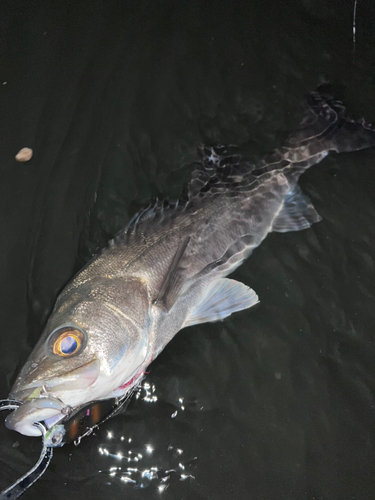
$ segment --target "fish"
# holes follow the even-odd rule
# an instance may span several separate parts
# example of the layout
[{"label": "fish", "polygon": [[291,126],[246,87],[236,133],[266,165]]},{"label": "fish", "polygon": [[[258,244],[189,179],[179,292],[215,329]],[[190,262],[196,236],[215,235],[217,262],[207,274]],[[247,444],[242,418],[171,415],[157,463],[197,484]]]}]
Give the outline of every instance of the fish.
[{"label": "fish", "polygon": [[227,276],[245,261],[270,232],[284,232],[304,230],[322,219],[298,184],[299,176],[310,167],[320,162],[332,151],[339,153],[359,150],[375,146],[375,130],[369,123],[348,119],[342,102],[334,99],[324,85],[308,95],[302,121],[281,146],[257,162],[252,163],[230,146],[199,146],[200,157],[188,186],[188,196],[174,202],[153,200],[149,206],[137,213],[124,229],[72,279],[59,295],[41,336],[15,381],[8,397],[22,403],[8,415],[5,423],[8,428],[28,436],[41,436],[40,422],[44,422],[59,445],[70,440],[56,437],[55,430],[66,422],[76,422],[73,417],[93,402],[112,401],[130,394],[143,378],[149,365],[181,329],[198,324],[223,320],[233,313],[253,307],[259,302],[257,293],[248,286]]}]

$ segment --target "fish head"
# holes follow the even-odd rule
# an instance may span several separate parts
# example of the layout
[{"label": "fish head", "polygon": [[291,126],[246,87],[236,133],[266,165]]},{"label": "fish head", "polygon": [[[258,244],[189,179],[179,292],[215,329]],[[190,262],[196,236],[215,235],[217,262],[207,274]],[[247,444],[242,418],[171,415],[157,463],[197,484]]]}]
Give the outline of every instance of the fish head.
[{"label": "fish head", "polygon": [[104,399],[144,370],[148,361],[150,320],[149,309],[150,303],[146,286],[139,280],[116,278],[96,279],[69,284],[58,298],[54,309],[38,342],[18,376],[10,392],[10,398],[20,401],[22,405],[11,413],[6,420],[7,427],[26,435],[40,435],[41,431],[35,426],[35,422],[44,421],[49,428],[63,419],[75,409],[96,399]]}]

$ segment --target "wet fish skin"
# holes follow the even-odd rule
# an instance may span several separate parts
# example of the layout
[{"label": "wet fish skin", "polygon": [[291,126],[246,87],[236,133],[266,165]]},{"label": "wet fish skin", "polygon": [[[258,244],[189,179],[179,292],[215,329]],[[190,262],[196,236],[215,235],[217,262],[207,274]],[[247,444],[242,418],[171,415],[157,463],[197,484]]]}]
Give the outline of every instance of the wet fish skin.
[{"label": "wet fish skin", "polygon": [[[58,398],[67,407],[76,407],[95,400],[119,396],[138,383],[147,367],[181,328],[193,324],[221,319],[236,311],[250,307],[258,301],[256,293],[245,285],[225,277],[243,262],[271,231],[281,232],[304,229],[321,219],[310,202],[302,193],[297,184],[298,178],[307,168],[320,161],[331,151],[351,151],[375,145],[375,131],[365,123],[355,123],[345,119],[343,104],[313,92],[301,127],[287,139],[286,144],[254,165],[223,147],[215,148],[201,148],[201,163],[192,175],[188,201],[167,205],[158,201],[138,214],[126,228],[68,284],[59,297],[42,335],[11,390],[11,397],[23,401],[31,410],[15,410],[7,419],[7,426],[25,434],[36,433],[31,418],[26,422],[22,415],[33,415],[32,409],[41,395],[31,396],[42,387],[44,398]],[[62,358],[51,351],[51,335],[62,327],[75,327],[83,333],[86,345],[79,354]],[[63,413],[56,408],[55,422]],[[41,409],[36,418],[44,420]],[[73,376],[77,369],[80,376]]]}]

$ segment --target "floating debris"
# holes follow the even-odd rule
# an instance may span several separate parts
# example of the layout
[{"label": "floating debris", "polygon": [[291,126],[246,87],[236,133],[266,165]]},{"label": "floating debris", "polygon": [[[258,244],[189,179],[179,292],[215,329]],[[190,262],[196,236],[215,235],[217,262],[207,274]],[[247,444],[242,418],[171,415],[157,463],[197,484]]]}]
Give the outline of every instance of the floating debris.
[{"label": "floating debris", "polygon": [[33,154],[33,150],[30,148],[25,147],[20,150],[15,157],[16,161],[21,162],[26,162],[30,160],[32,158]]}]

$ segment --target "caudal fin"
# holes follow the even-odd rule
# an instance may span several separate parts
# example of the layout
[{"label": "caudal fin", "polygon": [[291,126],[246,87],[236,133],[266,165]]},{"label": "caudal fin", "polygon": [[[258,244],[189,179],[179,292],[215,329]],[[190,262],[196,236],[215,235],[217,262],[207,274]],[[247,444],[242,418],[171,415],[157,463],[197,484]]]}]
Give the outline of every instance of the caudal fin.
[{"label": "caudal fin", "polygon": [[253,175],[260,176],[264,173],[279,170],[284,174],[288,181],[290,189],[285,198],[283,207],[273,223],[272,231],[284,232],[304,229],[321,219],[308,198],[302,193],[297,184],[299,177],[303,171],[322,160],[330,151],[343,152],[355,151],[375,146],[375,129],[363,120],[356,122],[347,117],[345,107],[321,88],[308,96],[303,119],[296,131],[289,136],[283,147],[279,148],[259,162],[254,169]]},{"label": "caudal fin", "polygon": [[314,92],[310,93],[307,97],[307,105],[304,117],[297,131],[290,135],[286,144],[293,147],[304,142],[316,142],[316,148],[320,140],[321,144],[320,147],[328,151],[345,152],[361,150],[375,145],[375,129],[363,119],[357,122],[351,119],[346,116],[346,109],[342,102],[334,99],[326,90],[327,86],[321,86]]},{"label": "caudal fin", "polygon": [[289,165],[291,174],[296,173],[297,177],[303,170],[322,160],[330,151],[343,152],[355,151],[375,146],[375,129],[363,119],[355,121],[346,116],[346,110],[342,102],[335,99],[326,91],[326,87],[322,87],[308,95],[303,118],[299,126],[287,139],[283,147],[279,148],[261,160],[255,167],[258,175],[271,170],[283,169]]}]

